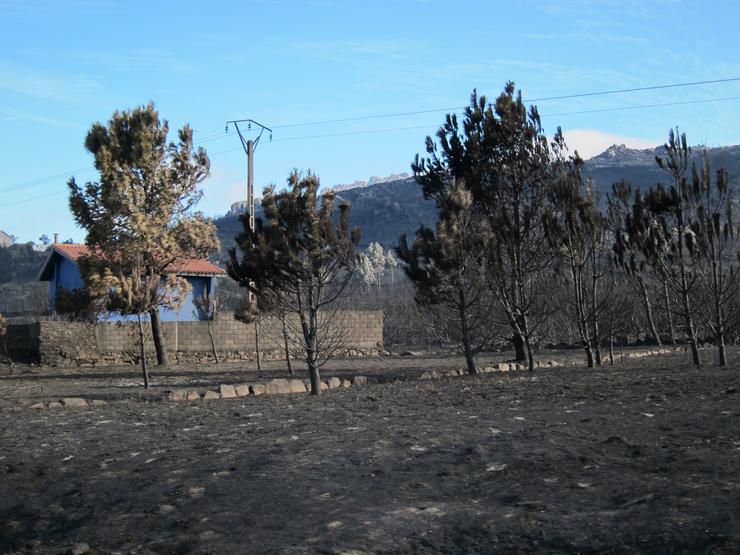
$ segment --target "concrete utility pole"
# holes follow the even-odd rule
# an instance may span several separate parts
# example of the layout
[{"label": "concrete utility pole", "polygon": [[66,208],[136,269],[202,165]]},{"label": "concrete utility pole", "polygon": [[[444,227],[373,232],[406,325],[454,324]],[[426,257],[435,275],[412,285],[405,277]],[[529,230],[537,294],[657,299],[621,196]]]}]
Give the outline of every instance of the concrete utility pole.
[{"label": "concrete utility pole", "polygon": [[[272,130],[256,121],[251,119],[243,119],[241,120],[231,120],[226,123],[226,130],[228,133],[229,125],[233,125],[237,131],[238,135],[247,157],[247,184],[246,197],[250,228],[254,232],[254,219],[255,215],[254,204],[254,180],[253,163],[255,150],[265,130],[269,133],[269,139],[272,140]],[[243,128],[245,123],[247,127],[247,131],[251,131],[253,125],[259,129],[256,139],[246,139]]]},{"label": "concrete utility pole", "polygon": [[[255,227],[254,186],[254,152],[264,131],[268,131],[270,140],[272,140],[272,130],[265,126],[251,119],[244,119],[242,120],[234,120],[226,122],[226,132],[228,132],[229,126],[232,123],[236,129],[241,142],[247,156],[247,179],[246,196],[249,226],[253,232]],[[255,342],[257,362],[257,369],[261,372],[261,364],[262,360],[261,353],[259,320],[255,319]],[[250,139],[245,139],[239,124],[247,124],[247,130],[251,131],[252,125],[255,125],[259,130],[257,137],[254,141]],[[249,299],[250,303],[254,301],[252,293],[249,293]]]}]

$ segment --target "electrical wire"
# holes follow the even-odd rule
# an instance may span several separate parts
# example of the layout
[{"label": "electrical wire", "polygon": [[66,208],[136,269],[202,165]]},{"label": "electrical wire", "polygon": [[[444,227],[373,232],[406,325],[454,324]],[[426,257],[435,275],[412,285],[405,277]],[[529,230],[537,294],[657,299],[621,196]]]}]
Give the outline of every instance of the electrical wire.
[{"label": "electrical wire", "polygon": [[[740,77],[721,79],[675,83],[642,87],[628,88],[528,99],[527,103],[607,95],[723,83],[740,81]],[[273,126],[273,129],[282,129],[350,122],[455,111],[467,108],[463,107],[445,108],[399,112],[288,124]],[[740,96],[726,97],[628,106],[541,114],[542,118],[549,117],[579,115],[672,106],[700,104],[727,101],[740,100]],[[431,125],[388,128],[277,138],[271,142],[280,142],[349,136],[402,131],[427,128]],[[48,183],[75,173],[86,173],[94,170],[94,165],[0,189],[0,194],[32,187]],[[198,145],[224,139],[232,135],[223,132],[206,135],[193,141]],[[4,207],[61,193],[57,192],[0,205]],[[209,156],[214,156],[240,150],[236,148],[217,152]]]}]

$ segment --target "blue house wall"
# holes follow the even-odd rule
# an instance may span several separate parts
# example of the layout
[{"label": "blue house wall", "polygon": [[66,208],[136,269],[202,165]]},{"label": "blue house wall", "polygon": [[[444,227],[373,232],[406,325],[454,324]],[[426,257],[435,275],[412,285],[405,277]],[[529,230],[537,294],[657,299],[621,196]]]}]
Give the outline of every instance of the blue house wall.
[{"label": "blue house wall", "polygon": [[[191,290],[186,296],[179,310],[174,311],[164,307],[160,308],[160,316],[162,321],[189,321],[204,320],[207,318],[196,307],[194,301],[203,297],[204,292],[207,291],[211,299],[215,298],[216,278],[212,276],[184,276],[191,286]],[[77,264],[62,256],[56,254],[51,261],[51,276],[49,288],[50,307],[55,307],[56,294],[59,289],[71,290],[84,288],[84,283],[81,277]],[[129,315],[125,316],[117,313],[100,316],[100,321],[136,321],[136,315]]]}]

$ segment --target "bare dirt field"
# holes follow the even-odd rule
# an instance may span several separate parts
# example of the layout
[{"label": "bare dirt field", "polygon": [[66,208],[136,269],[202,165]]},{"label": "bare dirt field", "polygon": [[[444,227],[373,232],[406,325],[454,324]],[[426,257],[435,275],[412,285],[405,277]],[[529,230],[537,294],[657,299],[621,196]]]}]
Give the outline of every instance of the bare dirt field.
[{"label": "bare dirt field", "polygon": [[[0,379],[0,553],[616,553],[740,553],[740,374],[736,367],[691,369],[683,355],[664,355],[593,370],[569,367],[432,380],[399,381],[330,391],[318,398],[300,394],[184,402],[154,400],[174,385],[242,380],[238,367],[176,369],[154,377],[160,385],[152,393],[139,396],[138,376],[132,368],[70,370],[21,368],[21,374]],[[405,372],[461,365],[455,358],[394,357],[336,363],[327,374]],[[108,405],[89,409],[28,409],[30,401],[72,395],[109,399]],[[281,374],[279,363],[269,363],[264,377]]]}]

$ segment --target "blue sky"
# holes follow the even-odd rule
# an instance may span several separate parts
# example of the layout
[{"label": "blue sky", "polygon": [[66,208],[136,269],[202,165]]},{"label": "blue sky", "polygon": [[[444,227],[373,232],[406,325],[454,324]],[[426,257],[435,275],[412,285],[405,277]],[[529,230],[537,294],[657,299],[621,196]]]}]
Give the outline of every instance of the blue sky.
[{"label": "blue sky", "polygon": [[[493,98],[510,79],[530,98],[681,82],[740,77],[739,9],[735,2],[711,2],[711,9],[696,1],[583,0],[502,2],[429,0],[385,1],[316,0],[312,1],[262,0],[227,2],[80,0],[0,0],[0,128],[4,140],[0,156],[0,228],[27,241],[55,232],[82,241],[85,233],[76,228],[67,208],[66,179],[74,174],[80,182],[95,178],[89,154],[83,148],[84,135],[93,121],[106,121],[116,109],[127,109],[153,100],[172,129],[189,122],[211,156],[212,169],[200,207],[208,216],[221,214],[244,195],[245,160],[235,134],[224,134],[225,120],[252,118],[275,128],[272,143],[263,139],[254,158],[257,189],[271,183],[283,184],[291,168],[313,169],[327,186],[407,171],[411,160],[443,120],[444,112],[312,126],[280,127],[297,123],[390,113],[453,108],[465,105],[473,88]],[[562,125],[571,146],[587,157],[616,142],[638,147],[660,143],[671,126],[680,125],[692,144],[740,144],[740,100],[583,114],[569,112],[740,96],[740,82],[537,103],[548,134]]]}]

